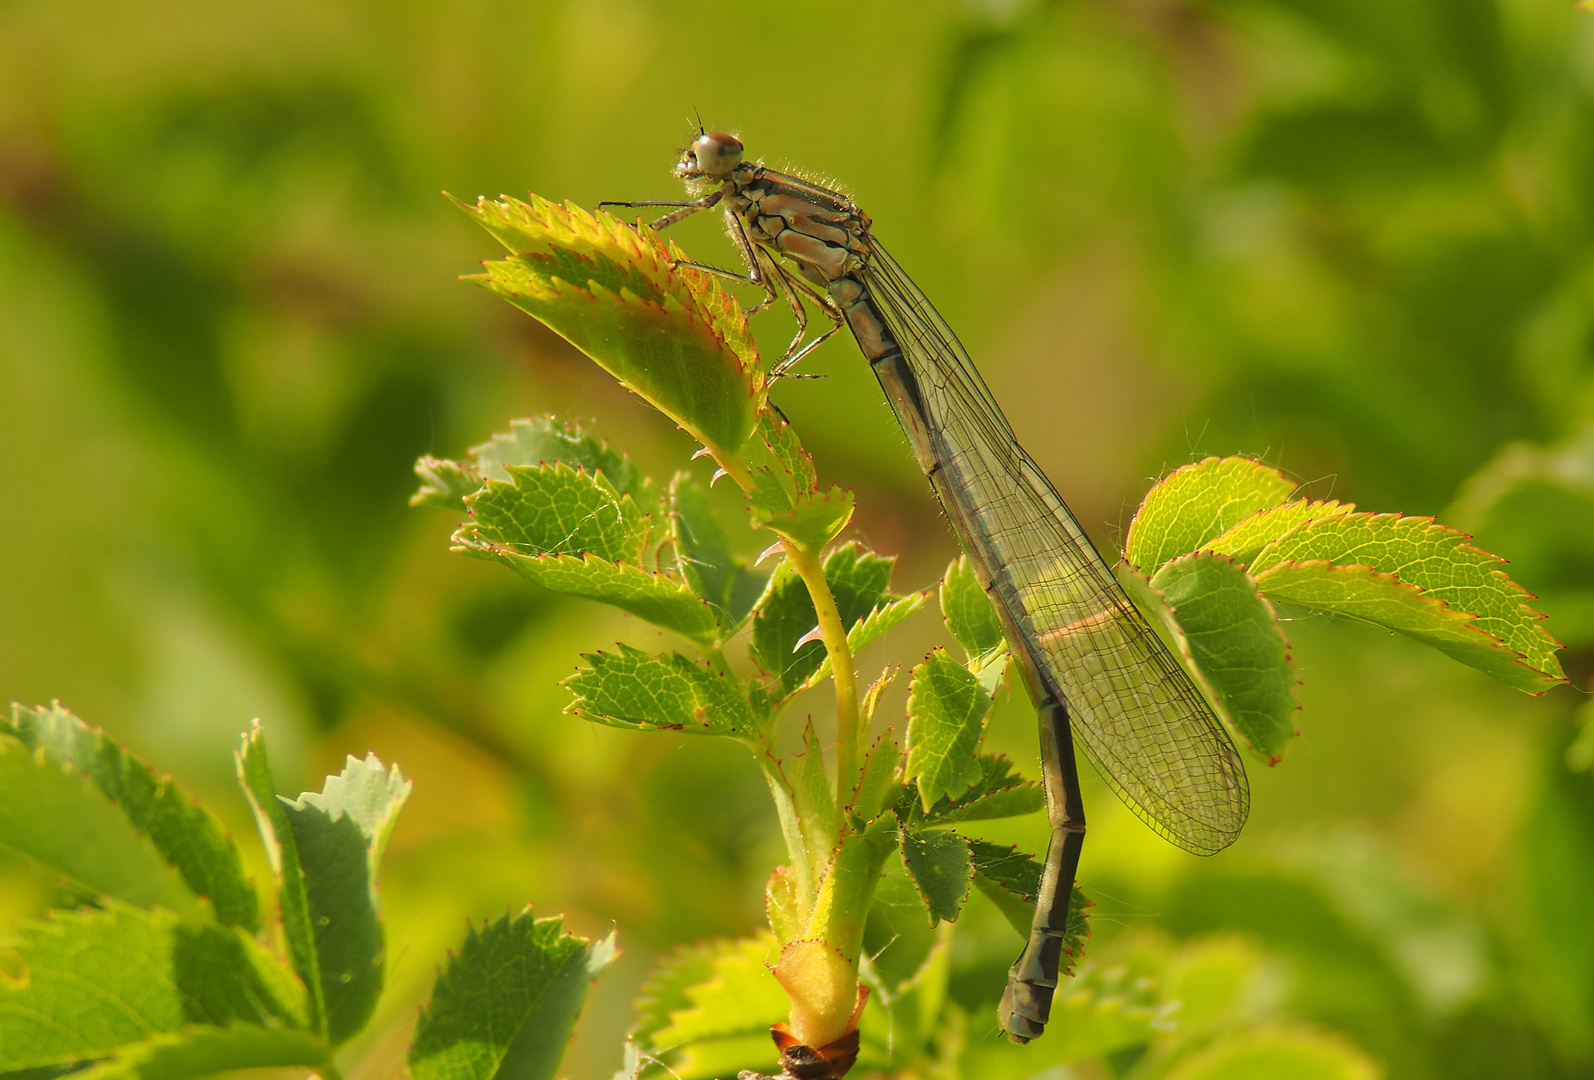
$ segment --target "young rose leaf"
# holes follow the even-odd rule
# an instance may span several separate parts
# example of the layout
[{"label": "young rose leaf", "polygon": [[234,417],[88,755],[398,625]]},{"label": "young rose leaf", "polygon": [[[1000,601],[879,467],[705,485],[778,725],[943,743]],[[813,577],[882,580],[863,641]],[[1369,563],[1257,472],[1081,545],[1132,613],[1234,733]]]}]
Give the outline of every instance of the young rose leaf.
[{"label": "young rose leaf", "polygon": [[640,565],[650,523],[629,496],[621,496],[602,475],[573,470],[561,462],[550,466],[508,466],[509,482],[487,479],[485,487],[465,500],[473,522],[464,528],[476,541],[527,556],[555,554],[586,555],[609,562]]},{"label": "young rose leaf", "polygon": [[484,480],[470,463],[436,458],[426,454],[417,460],[413,470],[422,482],[408,502],[413,507],[430,506],[457,511],[463,510],[463,500],[480,489]]},{"label": "young rose leaf", "polygon": [[755,503],[750,514],[755,526],[765,528],[811,552],[820,552],[841,533],[851,519],[854,509],[854,498],[851,492],[834,485],[827,491],[798,497],[791,508],[767,512]]},{"label": "young rose leaf", "polygon": [[645,506],[653,499],[652,483],[625,455],[575,423],[560,421],[549,415],[511,420],[509,432],[494,434],[488,442],[469,449],[476,470],[484,479],[509,480],[511,466],[549,466],[562,463],[572,469],[601,476],[614,491]]},{"label": "young rose leaf", "polygon": [[896,801],[902,786],[896,775],[900,757],[900,749],[888,727],[866,754],[860,780],[854,793],[850,808],[853,815],[865,823],[873,821],[889,806]]},{"label": "young rose leaf", "polygon": [[821,873],[837,841],[837,828],[835,800],[818,740],[810,720],[803,731],[804,751],[791,757],[786,764],[785,771],[791,787],[805,848],[815,863],[814,870]]},{"label": "young rose leaf", "polygon": [[966,555],[961,555],[948,566],[939,590],[940,608],[949,631],[971,658],[987,653],[1005,645],[997,614]]},{"label": "young rose leaf", "polygon": [[[202,914],[196,891],[147,831],[149,818],[163,813],[142,800],[154,793],[144,790],[133,797],[138,806],[131,808],[96,783],[94,774],[116,787],[118,780],[87,763],[86,769],[11,735],[0,735],[0,823],[0,844],[62,876],[91,896],[107,895],[141,907],[165,907],[193,917]],[[163,838],[180,843],[184,822],[164,821]],[[208,870],[196,851],[192,865],[195,870]],[[142,787],[137,777],[128,775],[128,787]]]},{"label": "young rose leaf", "polygon": [[54,913],[48,921],[24,923],[11,934],[0,989],[0,1071],[69,1064],[104,1057],[138,1045],[156,1033],[179,1033],[190,1025],[268,1024],[303,1030],[307,1022],[304,988],[280,962],[243,930],[207,921],[186,921],[169,910],[144,911],[109,900],[104,908]]},{"label": "young rose leaf", "polygon": [[788,423],[774,409],[766,409],[759,416],[758,437],[748,443],[743,452],[753,478],[753,490],[749,496],[750,508],[754,514],[772,515],[795,508],[800,502],[818,491],[817,475],[810,455],[802,446]]},{"label": "young rose leaf", "polygon": [[677,653],[652,655],[621,643],[618,653],[599,652],[583,656],[588,664],[561,683],[576,696],[566,711],[597,723],[646,731],[671,730],[694,734],[749,738],[759,729],[758,720],[738,682],[725,671],[697,663]]},{"label": "young rose leaf", "polygon": [[262,733],[256,724],[237,756],[240,780],[251,803],[278,882],[283,931],[294,968],[309,989],[314,1027],[335,1047],[359,1031],[370,1017],[383,984],[384,942],[375,889],[376,871],[386,842],[412,786],[395,767],[387,770],[373,755],[362,761],[350,757],[341,774],[328,777],[321,793],[305,792],[293,801],[276,795]]},{"label": "young rose leaf", "polygon": [[432,998],[419,1022],[408,1061],[410,1077],[421,1080],[552,1080],[591,984],[618,956],[613,933],[598,943],[561,932],[561,917],[534,919],[529,909],[470,931],[460,951],[439,976]]},{"label": "young rose leaf", "polygon": [[831,862],[819,891],[810,921],[809,934],[841,952],[848,960],[855,961],[859,957],[863,930],[872,893],[888,858],[899,842],[899,821],[893,813],[887,812],[863,828],[843,838]]},{"label": "young rose leaf", "polygon": [[470,524],[453,534],[453,550],[506,565],[528,580],[551,591],[607,603],[677,633],[699,645],[710,646],[719,639],[720,629],[713,609],[678,580],[626,563],[614,563],[591,556],[555,555],[525,555],[481,537]]},{"label": "young rose leaf", "polygon": [[764,394],[763,373],[741,309],[710,275],[680,265],[686,257],[644,226],[631,227],[600,211],[595,215],[569,205],[560,207],[534,196],[529,204],[510,198],[459,205],[474,216],[513,252],[509,259],[489,263],[475,280],[552,328],[706,446],[733,455],[754,431]]},{"label": "young rose leaf", "polygon": [[[1021,937],[1029,937],[1033,921],[1035,899],[1038,893],[1043,871],[1042,862],[1012,847],[1007,847],[976,839],[968,840],[975,872],[974,883],[1001,911]],[[1065,965],[1060,974],[1069,974],[1078,958],[1082,955],[1085,941],[1090,936],[1088,910],[1092,905],[1076,881],[1070,903],[1068,929],[1064,942]]]},{"label": "young rose leaf", "polygon": [[982,771],[974,757],[992,701],[973,674],[948,656],[944,649],[936,649],[913,671],[908,704],[907,765],[905,777],[916,785],[922,806],[927,810],[943,797],[956,799],[981,779]]},{"label": "young rose leaf", "polygon": [[1295,693],[1299,680],[1289,655],[1289,646],[1270,604],[1259,594],[1257,583],[1228,556],[1202,552],[1173,558],[1162,566],[1150,583],[1173,610],[1193,659],[1234,727],[1256,751],[1272,764],[1278,761],[1296,734],[1295,713],[1300,707]]},{"label": "young rose leaf", "polygon": [[190,1025],[173,1032],[160,1033],[120,1049],[116,1056],[74,1074],[74,1080],[191,1080],[239,1070],[269,1068],[322,1068],[330,1063],[330,1048],[321,1039],[309,1033],[285,1027],[236,1022],[226,1026]]},{"label": "young rose leaf", "polygon": [[[218,921],[253,931],[259,927],[259,896],[244,872],[240,853],[215,817],[168,777],[157,777],[145,762],[99,730],[91,728],[58,704],[30,709],[13,704],[9,724],[0,719],[0,730],[88,779],[125,814],[129,823],[146,837],[175,868],[194,895],[207,898]],[[62,828],[62,820],[55,817],[52,832],[73,836],[73,844],[81,847],[81,838],[95,834]],[[7,785],[3,788],[15,797],[18,789]]]},{"label": "young rose leaf", "polygon": [[[783,562],[753,620],[753,656],[765,670],[777,676],[782,698],[802,687],[825,660],[825,646],[816,639],[797,644],[815,628],[818,618],[804,582]],[[849,630],[882,602],[888,589],[894,560],[876,555],[852,543],[832,551],[823,564],[824,576],[834,596],[843,623]]]},{"label": "young rose leaf", "polygon": [[1031,814],[1044,808],[1044,793],[1039,785],[1025,780],[1013,771],[1012,761],[998,755],[977,755],[975,759],[981,778],[958,798],[943,797],[927,810],[911,793],[905,792],[897,808],[906,825],[916,829],[932,829],[968,821],[997,819]]},{"label": "young rose leaf", "polygon": [[972,873],[972,863],[968,840],[949,830],[904,830],[902,834],[902,859],[906,869],[924,900],[932,925],[956,920],[968,896]]},{"label": "young rose leaf", "polygon": [[1531,693],[1541,693],[1559,683],[1527,665],[1524,659],[1482,629],[1477,617],[1453,607],[1390,574],[1381,574],[1367,566],[1335,566],[1320,562],[1277,564],[1257,577],[1258,588],[1269,597],[1379,625],[1425,643],[1509,685]]},{"label": "young rose leaf", "polygon": [[1226,555],[1242,565],[1249,565],[1263,548],[1297,526],[1311,521],[1349,514],[1354,511],[1354,504],[1301,499],[1260,510],[1244,519],[1206,545],[1204,550]]},{"label": "young rose leaf", "polygon": [[1296,486],[1273,468],[1243,457],[1211,458],[1179,468],[1158,482],[1145,496],[1130,527],[1125,546],[1125,561],[1149,577],[1170,558],[1200,549],[1251,514],[1284,501]]},{"label": "young rose leaf", "polygon": [[877,886],[865,929],[863,946],[867,967],[885,1004],[891,1004],[901,993],[904,987],[916,979],[930,958],[940,935],[933,926],[924,896],[901,865],[889,865]]},{"label": "young rose leaf", "polygon": [[672,541],[680,574],[692,591],[714,608],[724,633],[729,635],[742,625],[763,593],[768,579],[766,575],[755,572],[731,553],[728,538],[710,507],[707,492],[687,473],[681,472],[672,480],[669,496],[669,515]]},{"label": "young rose leaf", "polygon": [[[1533,598],[1499,569],[1504,560],[1469,544],[1466,535],[1423,518],[1357,513],[1314,520],[1296,527],[1258,553],[1250,569],[1260,583],[1268,570],[1281,564],[1323,561],[1336,566],[1365,566],[1423,590],[1424,595],[1475,616],[1477,629],[1501,641],[1507,650],[1521,655],[1522,666],[1532,673],[1502,680],[1531,692],[1540,692],[1565,681],[1556,653],[1561,645],[1542,628],[1542,617],[1527,604]],[[1490,667],[1491,675],[1502,669]]]}]

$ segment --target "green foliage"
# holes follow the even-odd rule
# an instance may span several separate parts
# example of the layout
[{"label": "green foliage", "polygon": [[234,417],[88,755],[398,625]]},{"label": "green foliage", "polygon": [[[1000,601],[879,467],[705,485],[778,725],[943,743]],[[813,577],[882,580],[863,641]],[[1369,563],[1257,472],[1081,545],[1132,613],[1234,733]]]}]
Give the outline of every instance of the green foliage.
[{"label": "green foliage", "polygon": [[561,208],[534,196],[531,204],[508,198],[459,206],[477,218],[513,254],[508,260],[486,263],[487,271],[475,280],[541,320],[596,360],[626,385],[708,445],[734,454],[755,428],[763,392],[762,377],[739,307],[710,276],[694,271],[674,271],[682,256],[650,232],[635,230],[602,213],[594,216],[570,206]]},{"label": "green foliage", "polygon": [[607,725],[645,730],[674,730],[688,733],[748,738],[755,736],[760,722],[734,678],[723,670],[710,668],[675,653],[652,656],[623,644],[618,653],[597,653],[584,657],[588,665],[563,682],[576,698],[566,711]]},{"label": "green foliage", "polygon": [[[276,795],[262,733],[257,724],[236,756],[238,777],[255,811],[275,879],[284,958],[238,915],[259,916],[258,897],[238,876],[242,858],[208,812],[109,738],[56,705],[37,709],[14,708],[0,743],[12,813],[0,819],[0,842],[67,873],[96,903],[22,924],[0,947],[0,1071],[51,1074],[76,1068],[98,1080],[178,1080],[243,1069],[301,1066],[337,1075],[332,1050],[365,1030],[383,987],[385,937],[377,909],[375,880],[384,850],[413,785],[370,755],[293,800]],[[595,946],[559,932],[559,919],[534,920],[527,914],[474,932],[440,978],[433,1003],[423,1016],[410,1064],[415,1077],[506,1076],[552,1078],[590,983],[616,956],[612,936]],[[153,885],[203,882],[227,904],[197,903],[195,894],[164,894]],[[38,811],[50,812],[57,835],[81,829],[75,850],[47,843]],[[149,829],[149,839],[128,827],[132,821]]]},{"label": "green foliage", "polygon": [[429,1007],[420,1019],[408,1061],[410,1074],[418,1080],[491,1080],[498,1077],[552,1080],[590,984],[618,956],[613,934],[596,944],[561,932],[559,917],[533,919],[529,909],[515,916],[507,916],[469,933],[459,953],[439,977]]},{"label": "green foliage", "polygon": [[688,473],[681,472],[672,480],[669,493],[669,512],[675,559],[683,578],[691,589],[713,607],[724,633],[734,633],[747,618],[764,591],[767,578],[751,569],[732,553],[727,535],[710,508],[707,493]]},{"label": "green foliage", "polygon": [[1227,718],[1253,749],[1274,764],[1297,733],[1292,718],[1299,707],[1294,690],[1299,681],[1289,655],[1289,646],[1270,603],[1258,592],[1258,583],[1230,558],[1214,553],[1200,552],[1166,561],[1149,583],[1171,607],[1195,665],[1208,680]]},{"label": "green foliage", "polygon": [[102,909],[57,913],[47,921],[22,926],[11,942],[6,978],[0,984],[0,1065],[9,1070],[94,1060],[139,1043],[155,1033],[178,1034],[191,1025],[222,1026],[237,1022],[303,1028],[306,1022],[304,992],[296,979],[267,951],[242,931],[160,910],[146,912],[109,899]]},{"label": "green foliage", "polygon": [[949,565],[938,592],[941,610],[949,632],[965,649],[971,657],[986,653],[1003,645],[1003,634],[994,608],[966,556],[961,555]]},{"label": "green foliage", "polygon": [[[125,815],[125,824],[76,820],[73,808],[46,805],[43,793],[30,798],[22,795],[25,785],[44,783],[57,787],[70,787],[47,768],[26,769],[4,788],[15,796],[7,802],[9,814],[35,813],[39,820],[31,827],[5,826],[6,842],[78,881],[83,887],[138,904],[139,899],[128,891],[148,891],[153,901],[175,904],[169,884],[155,884],[166,868],[118,866],[127,859],[146,861],[145,846],[118,832],[127,825],[147,837],[160,857],[169,862],[194,896],[208,900],[217,920],[252,931],[258,928],[258,897],[244,874],[239,854],[215,818],[168,778],[158,778],[146,764],[100,731],[90,728],[58,704],[32,710],[13,704],[9,723],[0,722],[0,731],[89,781]],[[64,835],[73,838],[52,856],[38,847]],[[79,812],[94,812],[93,799],[73,797]],[[120,886],[105,875],[126,874]]]},{"label": "green foliage", "polygon": [[973,756],[981,738],[992,701],[973,674],[938,649],[914,670],[908,709],[909,716],[906,775],[917,787],[921,804],[927,810],[942,798],[958,798],[981,778],[981,771]]}]

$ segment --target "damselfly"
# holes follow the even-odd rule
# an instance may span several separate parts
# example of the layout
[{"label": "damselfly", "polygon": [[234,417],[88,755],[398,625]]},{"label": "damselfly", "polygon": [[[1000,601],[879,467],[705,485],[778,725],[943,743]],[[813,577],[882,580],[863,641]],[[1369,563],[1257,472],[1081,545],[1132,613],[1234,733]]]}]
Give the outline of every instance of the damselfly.
[{"label": "damselfly", "polygon": [[[785,292],[799,323],[798,337],[773,373],[782,374],[845,323],[868,359],[920,464],[995,607],[1040,722],[1043,775],[1051,833],[1029,939],[1011,974],[999,1008],[1001,1025],[1016,1042],[1040,1035],[1051,1010],[1085,826],[1074,753],[1075,741],[1108,784],[1155,831],[1187,851],[1209,855],[1234,842],[1247,817],[1250,798],[1244,768],[1229,737],[1187,672],[1128,596],[1046,476],[1018,443],[1005,417],[954,332],[871,233],[871,219],[843,194],[743,159],[743,144],[731,135],[700,132],[674,168],[693,199],[619,205],[674,207],[653,224],[658,229],[720,205],[750,270],[738,278],[764,287],[768,304]],[[805,296],[834,321],[829,330],[806,344]]]}]

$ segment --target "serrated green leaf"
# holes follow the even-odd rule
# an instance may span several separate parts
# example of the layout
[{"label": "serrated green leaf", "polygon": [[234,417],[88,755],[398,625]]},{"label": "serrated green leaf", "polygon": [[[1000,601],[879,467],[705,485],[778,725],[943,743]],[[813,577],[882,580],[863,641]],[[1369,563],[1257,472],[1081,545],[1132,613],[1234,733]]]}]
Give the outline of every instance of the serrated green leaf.
[{"label": "serrated green leaf", "polygon": [[932,924],[955,921],[968,897],[973,870],[968,842],[961,836],[949,830],[904,830],[901,839],[901,851],[904,865],[924,900]]},{"label": "serrated green leaf", "polygon": [[1179,468],[1162,479],[1145,496],[1130,527],[1125,546],[1125,561],[1149,577],[1168,559],[1200,549],[1251,514],[1284,501],[1296,486],[1273,468],[1244,457],[1211,458]]},{"label": "serrated green leaf", "polygon": [[411,1076],[416,1080],[547,1080],[555,1075],[590,985],[618,956],[613,933],[594,945],[584,938],[561,933],[561,917],[533,919],[529,908],[514,916],[506,915],[478,930],[472,928],[459,952],[439,976],[432,998],[419,1022],[408,1061]]},{"label": "serrated green leaf", "polygon": [[1005,757],[997,755],[976,755],[975,760],[981,777],[958,798],[942,797],[927,811],[923,809],[921,801],[905,791],[897,810],[907,825],[915,829],[937,828],[968,821],[997,819],[1033,813],[1045,808],[1044,794],[1040,786],[1013,772],[1013,763]]},{"label": "serrated green leaf", "polygon": [[493,435],[488,442],[471,448],[469,452],[477,472],[485,479],[511,480],[509,467],[563,464],[590,474],[599,474],[617,494],[630,497],[640,506],[647,506],[653,499],[652,484],[625,455],[576,424],[545,415],[510,421],[510,431]]},{"label": "serrated green leaf", "polygon": [[1529,692],[1543,692],[1559,682],[1528,666],[1524,660],[1482,629],[1478,618],[1448,605],[1391,574],[1383,574],[1365,566],[1334,566],[1321,562],[1276,564],[1257,576],[1258,589],[1271,598],[1372,623],[1416,639],[1507,684]]},{"label": "serrated green leaf", "polygon": [[561,462],[550,466],[508,466],[510,482],[488,479],[484,487],[465,500],[473,521],[459,531],[478,543],[529,556],[553,554],[588,555],[604,561],[640,565],[647,539],[649,522],[629,497],[619,495],[601,475],[574,470]]},{"label": "serrated green leaf", "polygon": [[[805,583],[783,562],[754,617],[752,653],[763,669],[776,676],[783,697],[802,687],[825,659],[825,647],[816,639],[796,645],[817,626],[817,615]],[[836,549],[824,560],[823,573],[834,597],[844,626],[850,629],[884,600],[895,559],[881,557],[851,542]]]},{"label": "serrated green leaf", "polygon": [[703,443],[724,453],[735,453],[754,430],[764,395],[763,372],[740,308],[710,275],[682,266],[685,256],[644,226],[633,228],[600,211],[594,215],[569,205],[561,208],[534,196],[530,204],[507,198],[462,206],[516,253],[510,259],[485,263],[486,273],[474,279],[550,327]]},{"label": "serrated green leaf", "polygon": [[503,564],[535,584],[552,591],[607,603],[637,616],[653,624],[675,632],[702,646],[712,645],[721,633],[713,609],[682,583],[664,574],[647,571],[634,565],[609,562],[590,556],[552,555],[526,556],[479,538],[468,524],[453,535],[454,550]]},{"label": "serrated green leaf", "polygon": [[566,711],[609,726],[651,731],[670,730],[684,733],[747,738],[758,732],[758,719],[737,681],[727,671],[698,664],[676,653],[652,655],[621,643],[619,653],[598,652],[583,657],[589,664],[561,683],[577,697]]},{"label": "serrated green leaf", "polygon": [[[168,777],[157,777],[143,761],[99,730],[92,729],[58,704],[30,710],[13,704],[9,725],[0,728],[36,751],[42,750],[49,759],[66,764],[92,782],[120,808],[134,828],[144,833],[183,878],[194,895],[208,898],[218,921],[255,931],[259,922],[259,903],[256,891],[244,873],[240,854],[217,819]],[[64,819],[52,818],[54,830],[79,845],[84,836],[97,835],[66,828]],[[21,793],[7,784],[3,788],[14,802]],[[92,862],[101,856],[84,854]]]},{"label": "serrated green leaf", "polygon": [[1531,597],[1499,568],[1504,560],[1470,545],[1466,535],[1434,523],[1432,519],[1358,513],[1317,520],[1297,527],[1258,553],[1251,571],[1260,580],[1263,573],[1278,564],[1325,561],[1337,566],[1362,565],[1422,589],[1425,595],[1476,616],[1477,627],[1521,655],[1526,666],[1541,677],[1536,681],[1510,683],[1536,693],[1565,681],[1556,653],[1560,645],[1542,626],[1542,617],[1527,604]]},{"label": "serrated green leaf", "polygon": [[827,774],[821,749],[810,719],[805,727],[803,736],[804,752],[791,756],[785,768],[790,784],[806,851],[810,854],[816,872],[821,871],[828,862],[837,840],[837,821],[835,797]]},{"label": "serrated green leaf", "polygon": [[361,761],[351,757],[342,773],[329,777],[322,793],[305,793],[293,802],[276,795],[262,734],[257,723],[237,756],[240,778],[254,810],[278,882],[279,906],[290,959],[309,990],[314,1028],[336,1046],[358,1032],[370,1016],[382,988],[384,943],[375,894],[375,871],[387,839],[411,787],[396,767],[387,770],[373,756]]},{"label": "serrated green leaf", "polygon": [[961,555],[948,566],[939,589],[940,608],[949,631],[971,658],[1003,647],[1005,643],[997,614],[966,555]]},{"label": "serrated green leaf", "polygon": [[1205,550],[1227,555],[1243,565],[1249,565],[1265,547],[1295,527],[1310,521],[1349,514],[1354,511],[1354,504],[1317,500],[1300,499],[1258,511],[1244,519],[1206,545]]},{"label": "serrated green leaf", "polygon": [[[1021,937],[1027,938],[1031,932],[1035,903],[1043,873],[1041,861],[1013,847],[1007,847],[977,839],[968,840],[974,867],[974,883],[998,908]],[[1070,904],[1068,930],[1064,940],[1064,961],[1060,974],[1069,974],[1084,950],[1084,944],[1090,935],[1088,909],[1093,905],[1077,882],[1073,886]]]},{"label": "serrated green leaf", "polygon": [[854,792],[850,807],[853,814],[865,823],[872,821],[896,801],[902,786],[896,775],[900,759],[900,749],[888,727],[865,755],[859,783]]},{"label": "serrated green leaf", "polygon": [[748,498],[751,513],[770,515],[793,509],[803,499],[818,492],[818,482],[811,456],[802,446],[788,423],[774,409],[766,409],[759,416],[758,438],[749,441],[743,452],[753,481]]},{"label": "serrated green leaf", "polygon": [[936,649],[913,672],[909,695],[906,779],[916,784],[922,808],[928,809],[943,797],[956,799],[981,779],[981,769],[974,757],[992,701],[973,674],[948,656],[944,649]]},{"label": "serrated green leaf", "polygon": [[904,868],[899,864],[889,866],[878,884],[865,929],[863,945],[869,971],[885,1004],[890,1004],[900,993],[903,987],[915,979],[931,956],[939,936],[931,922],[925,899]]},{"label": "serrated green leaf", "polygon": [[90,894],[114,897],[142,907],[166,907],[196,917],[202,910],[193,892],[168,858],[107,794],[79,771],[7,734],[0,741],[0,844],[65,876]]},{"label": "serrated green leaf", "polygon": [[73,1075],[76,1080],[184,1080],[247,1069],[303,1067],[318,1068],[329,1064],[329,1049],[324,1042],[309,1033],[288,1028],[239,1023],[224,1026],[189,1026],[174,1032],[158,1034],[124,1048],[114,1057]]},{"label": "serrated green leaf", "polygon": [[732,942],[713,942],[678,953],[670,971],[660,973],[648,984],[656,997],[648,1012],[652,1015],[668,1009],[669,1022],[646,1038],[638,1037],[643,1050],[665,1059],[672,1073],[688,1080],[724,1075],[726,1069],[766,1063],[775,1056],[768,1037],[770,1025],[785,1020],[791,1003],[766,966],[776,955],[775,941],[768,934]]},{"label": "serrated green leaf", "polygon": [[732,554],[726,534],[711,509],[706,491],[687,472],[677,473],[671,484],[669,502],[671,536],[680,573],[689,587],[716,610],[724,634],[729,635],[742,625],[764,592],[768,579],[766,575],[755,572]]},{"label": "serrated green leaf", "polygon": [[1234,727],[1259,754],[1275,764],[1297,733],[1295,726],[1297,676],[1289,652],[1289,646],[1270,604],[1259,594],[1257,583],[1229,556],[1203,552],[1173,558],[1164,564],[1150,583],[1173,610],[1194,660]]},{"label": "serrated green leaf", "polygon": [[837,537],[850,521],[854,510],[854,497],[852,492],[834,485],[827,491],[798,497],[790,508],[767,512],[755,503],[751,515],[755,526],[765,528],[811,552],[820,552]]},{"label": "serrated green leaf", "polygon": [[412,507],[430,506],[457,511],[464,509],[463,499],[481,489],[483,479],[471,464],[428,456],[417,459],[414,469],[422,484],[411,497],[409,503]]},{"label": "serrated green leaf", "polygon": [[144,911],[112,900],[103,909],[54,914],[48,921],[24,924],[6,936],[4,977],[0,977],[0,1069],[9,1070],[93,1060],[139,1044],[156,1033],[178,1032],[194,1024],[223,1026],[237,1022],[305,1027],[304,989],[282,964],[242,930],[210,922],[188,922],[169,910]]},{"label": "serrated green leaf", "polygon": [[1276,1077],[1288,1077],[1292,1080],[1376,1080],[1384,1072],[1376,1063],[1352,1045],[1338,1037],[1313,1030],[1274,1030],[1243,1032],[1191,1057],[1168,1073],[1168,1080],[1269,1080]]}]

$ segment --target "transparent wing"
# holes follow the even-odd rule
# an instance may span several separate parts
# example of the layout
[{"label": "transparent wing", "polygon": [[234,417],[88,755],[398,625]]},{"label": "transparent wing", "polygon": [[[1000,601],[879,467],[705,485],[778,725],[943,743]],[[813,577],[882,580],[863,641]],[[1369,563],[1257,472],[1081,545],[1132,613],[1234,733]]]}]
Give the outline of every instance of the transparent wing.
[{"label": "transparent wing", "polygon": [[1024,642],[1011,643],[1027,652],[1043,682],[1068,705],[1077,742],[1107,782],[1156,832],[1189,851],[1208,855],[1234,842],[1249,815],[1249,791],[1243,765],[1228,735],[1187,672],[1128,597],[1046,476],[1021,448],[986,385],[950,328],[890,256],[875,244],[864,278],[917,380],[940,468],[932,479],[944,503],[966,549],[981,553],[995,584],[996,602],[1008,602]]}]

